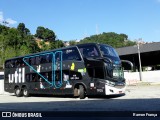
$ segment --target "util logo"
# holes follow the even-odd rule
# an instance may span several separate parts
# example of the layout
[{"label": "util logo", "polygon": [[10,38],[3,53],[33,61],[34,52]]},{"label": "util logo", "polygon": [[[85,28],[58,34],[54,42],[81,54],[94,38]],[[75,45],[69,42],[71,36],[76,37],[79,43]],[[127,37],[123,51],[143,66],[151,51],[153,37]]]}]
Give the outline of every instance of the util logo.
[{"label": "util logo", "polygon": [[15,83],[13,82],[18,83],[24,83],[25,81],[25,68],[17,68],[14,74],[10,74],[8,75],[9,79],[9,83]]}]

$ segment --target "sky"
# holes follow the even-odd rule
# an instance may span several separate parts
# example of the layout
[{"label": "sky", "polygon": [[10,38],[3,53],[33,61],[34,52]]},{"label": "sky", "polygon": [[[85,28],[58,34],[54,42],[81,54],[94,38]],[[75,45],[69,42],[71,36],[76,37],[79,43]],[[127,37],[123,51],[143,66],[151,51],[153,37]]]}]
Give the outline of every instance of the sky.
[{"label": "sky", "polygon": [[146,42],[160,42],[160,0],[0,0],[0,22],[2,25],[2,21],[7,21],[10,27],[16,27],[20,23],[25,23],[25,26],[30,30],[32,34],[35,34],[38,26],[42,26],[50,29],[54,31],[58,39],[66,41],[73,40],[79,40],[92,35],[99,34],[105,32],[115,32],[119,34],[122,33],[127,34],[130,40],[136,40],[141,39]]}]

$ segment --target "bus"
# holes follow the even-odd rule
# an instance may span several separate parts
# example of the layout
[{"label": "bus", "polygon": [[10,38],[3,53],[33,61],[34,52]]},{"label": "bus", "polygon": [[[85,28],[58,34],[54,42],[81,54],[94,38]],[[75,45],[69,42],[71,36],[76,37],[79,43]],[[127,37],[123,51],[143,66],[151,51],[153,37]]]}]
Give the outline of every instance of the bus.
[{"label": "bus", "polygon": [[123,72],[122,65],[121,61],[115,49],[107,44],[89,43],[84,44],[80,44],[72,46],[56,49],[48,51],[41,52],[19,57],[12,58],[5,61],[4,76],[4,87],[6,92],[13,93],[18,97],[22,96],[27,97],[33,94],[41,94],[62,95],[72,95],[81,99],[83,99],[87,96],[94,95],[105,95],[103,96],[110,95],[125,94],[125,80]]}]

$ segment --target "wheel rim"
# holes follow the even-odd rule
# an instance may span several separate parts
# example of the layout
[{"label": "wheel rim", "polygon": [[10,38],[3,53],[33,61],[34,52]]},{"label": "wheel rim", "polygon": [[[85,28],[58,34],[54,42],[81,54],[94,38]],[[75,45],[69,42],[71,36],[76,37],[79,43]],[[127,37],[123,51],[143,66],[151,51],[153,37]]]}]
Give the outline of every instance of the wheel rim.
[{"label": "wheel rim", "polygon": [[17,96],[20,92],[20,89],[18,87],[16,90],[16,94]]},{"label": "wheel rim", "polygon": [[23,94],[26,95],[28,94],[28,91],[25,89],[24,88]]}]

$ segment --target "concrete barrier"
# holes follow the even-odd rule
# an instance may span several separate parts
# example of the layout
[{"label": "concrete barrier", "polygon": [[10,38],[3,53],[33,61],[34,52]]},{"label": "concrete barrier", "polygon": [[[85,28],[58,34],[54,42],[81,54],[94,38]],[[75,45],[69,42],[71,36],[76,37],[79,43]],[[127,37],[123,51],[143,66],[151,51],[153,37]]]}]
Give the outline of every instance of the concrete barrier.
[{"label": "concrete barrier", "polygon": [[[160,82],[160,70],[156,70],[158,71],[146,71],[142,72],[142,81],[144,82],[148,82],[154,83],[158,82],[156,83]],[[136,84],[139,82],[140,82],[139,72],[124,72],[124,76],[126,80],[127,85]]]},{"label": "concrete barrier", "polygon": [[4,94],[4,80],[0,80],[0,94]]},{"label": "concrete barrier", "polygon": [[[4,79],[1,79],[1,77],[0,78],[0,94],[3,94],[4,92]],[[1,76],[3,75],[4,77],[4,72],[0,72],[0,76]]]}]

